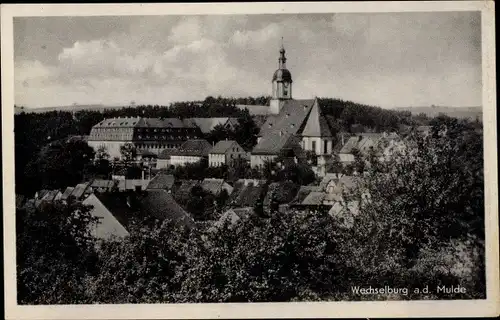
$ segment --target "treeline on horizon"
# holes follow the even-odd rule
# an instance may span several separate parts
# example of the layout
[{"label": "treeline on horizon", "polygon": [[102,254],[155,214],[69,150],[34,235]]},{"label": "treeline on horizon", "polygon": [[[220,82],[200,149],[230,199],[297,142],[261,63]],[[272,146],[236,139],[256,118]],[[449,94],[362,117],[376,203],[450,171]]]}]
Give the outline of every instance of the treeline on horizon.
[{"label": "treeline on horizon", "polygon": [[[32,113],[22,112],[15,115],[15,141],[16,191],[22,193],[23,187],[28,182],[25,174],[27,166],[33,159],[38,157],[41,149],[49,143],[67,138],[71,136],[88,135],[95,124],[107,118],[120,117],[155,117],[164,118],[173,117],[177,118],[200,117],[235,117],[252,121],[248,109],[241,110],[235,106],[239,104],[252,105],[267,105],[271,97],[267,96],[240,98],[214,97],[210,96],[202,101],[188,101],[172,103],[168,106],[150,105],[131,106],[120,109],[90,110],[83,110],[75,112],[63,111],[54,111],[42,113]],[[429,123],[429,119],[424,115],[414,116],[408,111],[387,110],[382,108],[365,105],[339,99],[320,98],[323,111],[330,121],[336,132],[346,132],[350,133],[363,132],[399,131],[402,126],[424,125]]]}]

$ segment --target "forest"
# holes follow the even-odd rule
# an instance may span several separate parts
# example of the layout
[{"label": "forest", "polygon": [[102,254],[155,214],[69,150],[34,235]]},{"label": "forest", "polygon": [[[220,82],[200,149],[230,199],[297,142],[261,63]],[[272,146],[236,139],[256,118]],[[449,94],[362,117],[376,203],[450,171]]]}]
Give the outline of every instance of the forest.
[{"label": "forest", "polygon": [[[486,293],[484,261],[484,209],[483,135],[481,123],[442,116],[418,119],[408,114],[375,109],[331,99],[331,114],[344,126],[360,125],[379,130],[406,125],[428,124],[433,129],[427,137],[414,130],[407,134],[405,148],[397,152],[388,161],[378,161],[376,157],[358,155],[356,162],[364,177],[345,197],[343,214],[338,216],[319,211],[292,209],[282,212],[273,207],[269,216],[252,216],[248,221],[235,225],[226,224],[212,229],[186,228],[167,221],[151,223],[136,222],[125,240],[99,243],[91,237],[88,226],[96,222],[89,213],[89,208],[76,203],[47,205],[34,212],[16,209],[18,304],[27,304],[231,302],[443,299],[484,299]],[[81,129],[109,115],[52,113],[16,115],[16,181],[47,144],[47,138],[58,140],[74,134],[86,134]],[[60,153],[65,172],[76,174],[70,179],[80,180],[92,151],[77,143],[62,143],[59,151],[36,163],[45,163]],[[353,294],[352,286],[371,286],[410,287],[410,295],[389,295],[367,296]],[[298,184],[308,184],[308,173],[298,174],[300,167],[279,173]],[[461,285],[467,289],[465,293],[451,294],[439,293],[434,290],[439,285]],[[236,167],[218,174],[247,174],[245,169]],[[427,285],[432,289],[429,294],[415,293],[412,289]],[[203,167],[173,173],[186,178]],[[37,172],[43,181],[56,172]],[[358,202],[358,210],[352,211],[350,205]],[[150,222],[153,217],[143,217]]]}]

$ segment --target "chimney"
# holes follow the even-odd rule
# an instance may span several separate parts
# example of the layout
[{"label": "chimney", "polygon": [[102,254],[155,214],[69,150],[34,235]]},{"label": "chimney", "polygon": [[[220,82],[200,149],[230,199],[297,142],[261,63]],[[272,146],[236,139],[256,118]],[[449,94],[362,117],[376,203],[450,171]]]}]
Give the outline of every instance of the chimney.
[{"label": "chimney", "polygon": [[283,132],[284,131],[280,130],[279,135],[282,136],[283,136]]},{"label": "chimney", "polygon": [[341,136],[341,144],[343,147],[345,143],[344,140],[344,134],[342,131]]}]

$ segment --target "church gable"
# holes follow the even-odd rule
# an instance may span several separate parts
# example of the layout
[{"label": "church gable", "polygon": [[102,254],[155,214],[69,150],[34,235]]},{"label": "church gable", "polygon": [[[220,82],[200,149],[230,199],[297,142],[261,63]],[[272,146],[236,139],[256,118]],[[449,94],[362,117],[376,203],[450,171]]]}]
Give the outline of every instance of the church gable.
[{"label": "church gable", "polygon": [[305,124],[304,128],[301,132],[301,136],[314,137],[333,137],[332,131],[328,122],[328,120],[323,114],[319,104],[319,102],[316,98],[312,107],[308,117]]}]

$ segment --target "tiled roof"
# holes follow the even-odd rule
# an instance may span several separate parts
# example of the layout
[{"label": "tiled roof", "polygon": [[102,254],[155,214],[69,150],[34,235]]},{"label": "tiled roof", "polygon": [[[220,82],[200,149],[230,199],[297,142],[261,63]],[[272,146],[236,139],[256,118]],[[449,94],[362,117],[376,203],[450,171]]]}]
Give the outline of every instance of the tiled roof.
[{"label": "tiled roof", "polygon": [[305,126],[301,133],[302,136],[319,137],[331,137],[333,136],[331,128],[329,123],[327,119],[323,114],[320,106],[318,100],[315,100],[306,122]]},{"label": "tiled roof", "polygon": [[233,140],[222,140],[218,142],[210,151],[211,154],[225,154],[227,150],[228,150],[233,147],[233,145],[237,144],[237,142]]},{"label": "tiled roof", "polygon": [[77,200],[80,200],[87,190],[89,186],[89,185],[88,181],[87,183],[83,183],[76,185],[71,195],[73,197]]},{"label": "tiled roof", "polygon": [[286,134],[297,134],[300,130],[310,111],[315,101],[313,98],[308,100],[286,100],[278,115],[269,116],[261,127],[259,135],[263,137],[269,135],[278,133],[281,131]]},{"label": "tiled roof", "polygon": [[90,196],[86,198],[83,202],[84,205],[91,205],[92,207],[91,212],[90,210],[91,215],[99,219],[97,225],[95,225],[91,231],[92,235],[98,239],[109,240],[115,238],[123,238],[128,236],[129,234],[125,228],[99,199],[96,195],[91,194]]},{"label": "tiled roof", "polygon": [[312,191],[314,192],[310,192],[307,196],[302,202],[303,205],[322,205],[323,203],[323,201],[326,195],[324,192],[318,192]]},{"label": "tiled roof", "polygon": [[223,125],[227,124],[230,118],[226,117],[214,117],[212,118],[189,118],[190,121],[200,128],[201,131],[205,134],[209,133],[210,132],[218,125]]},{"label": "tiled roof", "polygon": [[194,225],[193,219],[187,212],[182,209],[169,193],[165,190],[149,190],[142,194],[130,193],[103,193],[96,195],[109,210],[118,221],[127,229],[135,222],[142,223],[144,219],[148,219],[171,220],[175,223],[179,223],[189,227]]},{"label": "tiled roof", "polygon": [[159,172],[149,183],[147,187],[147,189],[169,189],[173,187],[175,181],[175,177],[174,176],[170,174],[166,174],[162,172]]},{"label": "tiled roof", "polygon": [[340,225],[347,228],[351,228],[354,224],[354,218],[359,215],[360,210],[359,201],[351,201],[347,203],[339,201],[335,203],[329,211],[328,214],[340,222]]},{"label": "tiled roof", "polygon": [[318,186],[301,186],[299,189],[295,198],[292,202],[292,203],[297,204],[302,204],[302,203],[307,196],[312,192],[320,192],[321,190],[322,189]]},{"label": "tiled roof", "polygon": [[189,199],[191,192],[192,188],[200,184],[201,183],[197,180],[181,180],[181,184],[180,185],[175,192],[175,197],[178,199]]},{"label": "tiled roof", "polygon": [[116,183],[116,181],[110,180],[95,179],[91,184],[90,186],[93,188],[106,189],[111,189]]},{"label": "tiled roof", "polygon": [[140,202],[140,211],[144,211],[151,215],[163,220],[170,220],[176,223],[180,223],[186,226],[190,227],[194,226],[194,221],[190,214],[185,211],[174,199],[171,194],[164,190],[148,190],[146,196]]},{"label": "tiled roof", "polygon": [[117,118],[109,118],[102,121],[97,124],[96,127],[135,127],[141,118],[137,117],[129,118],[130,117],[122,118],[124,117],[121,117]]},{"label": "tiled roof", "polygon": [[204,190],[213,194],[216,195],[220,193],[224,184],[224,180],[222,179],[210,178],[206,178],[202,181],[201,186]]},{"label": "tiled roof", "polygon": [[126,179],[122,180],[119,180],[117,186],[120,191],[131,190],[135,190],[137,186],[138,187],[140,186],[142,191],[143,190],[147,188],[145,187],[149,184],[149,180],[135,179]]},{"label": "tiled roof", "polygon": [[67,200],[68,198],[72,193],[74,189],[74,187],[67,187],[63,194],[62,193],[61,200]]},{"label": "tiled roof", "polygon": [[366,152],[372,147],[376,147],[379,142],[383,139],[391,140],[397,138],[396,134],[392,134],[385,135],[382,133],[363,133],[350,137],[347,141],[342,147],[339,152],[345,154],[352,153],[353,149],[357,149],[362,152]]},{"label": "tiled roof", "polygon": [[41,199],[50,191],[46,189],[43,189],[38,192],[38,197],[36,198]]},{"label": "tiled roof", "polygon": [[227,222],[232,226],[236,225],[238,222],[243,221],[249,218],[254,212],[253,207],[245,207],[243,208],[232,208],[224,212],[219,219],[219,220],[214,223],[214,227],[215,227],[219,228],[223,226],[223,224]]},{"label": "tiled roof", "polygon": [[272,133],[262,137],[256,146],[252,149],[252,154],[268,154],[277,155],[281,153],[285,149],[289,149],[300,148],[300,146],[297,137],[291,134],[280,134],[279,132],[275,134]]},{"label": "tiled roof", "polygon": [[43,196],[42,200],[47,201],[54,201],[57,196],[60,195],[60,191],[58,190],[50,190]]},{"label": "tiled roof", "polygon": [[197,157],[207,156],[212,148],[212,146],[207,140],[201,139],[194,139],[192,140],[188,140],[183,143],[178,149],[166,149],[161,152],[158,157],[160,159],[168,159],[172,156],[199,156]]},{"label": "tiled roof", "polygon": [[265,190],[266,185],[260,181],[256,186],[253,182],[249,182],[245,185],[245,181],[238,180],[234,187],[233,191],[230,198],[228,202],[231,207],[253,207],[257,202],[260,198],[262,194]]}]

